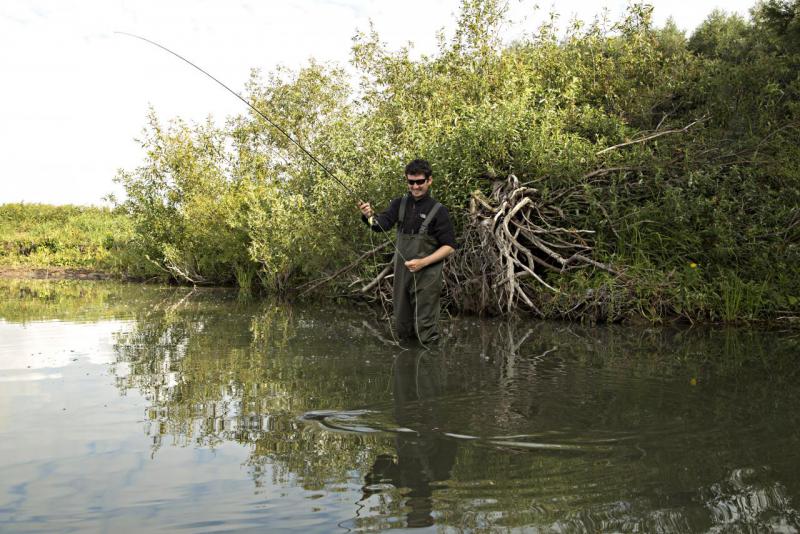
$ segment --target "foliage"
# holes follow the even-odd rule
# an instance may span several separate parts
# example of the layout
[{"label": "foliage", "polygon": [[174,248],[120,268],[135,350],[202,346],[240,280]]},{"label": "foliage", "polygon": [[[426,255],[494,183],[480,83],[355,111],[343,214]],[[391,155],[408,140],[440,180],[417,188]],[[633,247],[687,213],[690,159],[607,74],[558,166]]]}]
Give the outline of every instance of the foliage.
[{"label": "foliage", "polygon": [[50,266],[99,269],[106,271],[119,271],[122,267],[121,255],[124,242],[132,234],[128,219],[121,213],[104,208],[65,205],[61,206],[16,203],[0,205],[0,266]]},{"label": "foliage", "polygon": [[[546,316],[614,320],[640,315],[655,321],[675,315],[694,320],[732,320],[798,313],[800,277],[796,269],[800,223],[795,207],[799,204],[800,51],[796,47],[798,1],[772,0],[756,5],[749,20],[715,11],[688,39],[672,22],[659,29],[651,23],[652,8],[633,4],[624,19],[613,25],[574,23],[562,37],[549,22],[528,37],[506,45],[501,39],[506,5],[497,0],[463,0],[456,34],[441,41],[436,55],[413,58],[410,49],[388,50],[374,31],[354,37],[352,64],[360,74],[359,90],[353,90],[340,68],[312,63],[297,72],[280,70],[263,79],[255,72],[247,87],[249,100],[311,152],[349,189],[342,187],[273,126],[254,114],[232,118],[222,127],[174,122],[164,129],[152,113],[142,144],[148,155],[143,166],[119,176],[129,195],[122,207],[133,217],[139,270],[157,269],[183,281],[251,284],[282,293],[340,268],[374,245],[375,238],[359,228],[353,205],[357,197],[382,205],[403,191],[402,166],[413,157],[426,157],[434,166],[434,195],[451,209],[460,231],[465,226],[468,202],[476,189],[489,193],[491,176],[515,175],[563,213],[563,227],[593,230],[593,259],[625,272],[624,284],[599,270],[576,273],[541,273],[558,294],[543,289],[537,304]],[[360,278],[377,275],[376,262],[363,262]]]},{"label": "foliage", "polygon": [[[195,283],[223,283],[251,281],[255,273],[265,288],[282,290],[291,275],[301,276],[337,254],[337,241],[329,239],[330,229],[344,222],[344,210],[336,211],[327,198],[337,185],[325,179],[316,167],[281,134],[256,115],[229,119],[225,129],[216,128],[211,121],[191,127],[177,120],[164,127],[152,111],[142,144],[148,155],[147,161],[133,172],[121,172],[116,179],[126,188],[127,199],[121,206],[134,220],[139,261],[137,267],[144,272],[154,267],[179,280]],[[249,84],[251,100],[257,107],[274,110],[301,144],[313,146],[321,136],[343,135],[346,128],[343,74],[314,64],[287,81],[277,74],[263,87],[256,72]],[[328,130],[316,130],[330,124]]]}]

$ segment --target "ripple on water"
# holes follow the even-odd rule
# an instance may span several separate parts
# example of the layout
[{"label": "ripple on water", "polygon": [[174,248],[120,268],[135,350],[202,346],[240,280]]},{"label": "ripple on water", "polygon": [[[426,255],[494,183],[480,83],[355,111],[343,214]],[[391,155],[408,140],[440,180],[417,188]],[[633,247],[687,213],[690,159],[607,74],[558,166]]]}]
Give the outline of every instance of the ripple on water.
[{"label": "ripple on water", "polygon": [[[259,302],[240,307],[199,290],[175,294],[138,288],[116,299],[131,310],[91,323],[0,323],[0,419],[1,513],[14,516],[0,530],[46,526],[54,530],[238,530],[367,531],[414,526],[457,531],[578,531],[703,532],[796,530],[800,479],[800,405],[796,377],[796,342],[749,331],[707,335],[693,331],[588,328],[532,322],[472,320],[438,351],[388,350],[363,327],[365,318],[341,306],[332,311]],[[55,299],[35,315],[39,318],[70,316]],[[85,295],[73,299],[74,310],[85,309]],[[104,337],[103,325],[122,334]]]}]

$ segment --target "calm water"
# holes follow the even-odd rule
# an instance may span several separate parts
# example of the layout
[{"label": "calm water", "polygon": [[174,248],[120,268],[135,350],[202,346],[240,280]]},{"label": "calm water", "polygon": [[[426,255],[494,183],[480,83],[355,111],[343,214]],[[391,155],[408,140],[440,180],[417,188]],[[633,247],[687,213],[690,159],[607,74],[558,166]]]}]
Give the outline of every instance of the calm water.
[{"label": "calm water", "polygon": [[0,287],[0,531],[344,532],[418,528],[433,531],[797,532],[800,527],[800,339],[796,333],[727,329],[590,328],[566,324],[459,319],[448,323],[449,340],[433,351],[393,346],[385,326],[367,309],[238,301],[235,293],[88,282],[1,282]]}]

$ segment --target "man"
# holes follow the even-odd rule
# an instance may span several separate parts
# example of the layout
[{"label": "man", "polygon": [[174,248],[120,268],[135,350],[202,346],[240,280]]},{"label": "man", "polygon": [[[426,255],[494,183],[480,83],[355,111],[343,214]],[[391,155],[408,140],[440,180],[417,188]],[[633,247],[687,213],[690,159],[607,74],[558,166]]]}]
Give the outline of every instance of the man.
[{"label": "man", "polygon": [[454,252],[456,246],[453,228],[447,209],[430,196],[429,191],[433,181],[431,166],[426,160],[415,159],[404,168],[408,190],[407,194],[392,201],[386,211],[376,215],[368,202],[358,204],[364,219],[375,232],[386,232],[397,223],[397,237],[394,269],[393,302],[395,326],[401,339],[415,337],[423,344],[434,342],[439,338],[438,324],[442,278],[442,260]]}]

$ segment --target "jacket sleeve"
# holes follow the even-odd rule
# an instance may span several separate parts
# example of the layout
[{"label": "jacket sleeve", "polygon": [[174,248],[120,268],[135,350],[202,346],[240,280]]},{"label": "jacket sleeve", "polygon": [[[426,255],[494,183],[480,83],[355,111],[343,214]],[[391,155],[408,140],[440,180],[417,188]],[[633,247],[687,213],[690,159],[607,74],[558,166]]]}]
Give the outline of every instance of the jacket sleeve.
[{"label": "jacket sleeve", "polygon": [[[378,232],[385,232],[390,230],[394,226],[398,219],[399,214],[400,198],[393,200],[385,211],[374,215],[376,224],[370,226],[373,231]],[[369,224],[367,218],[362,214],[362,219],[365,224]]]},{"label": "jacket sleeve", "polygon": [[448,245],[455,249],[458,249],[456,242],[454,229],[447,209],[443,205],[435,215],[434,221],[430,230],[431,235],[435,238],[439,245],[439,246]]}]

